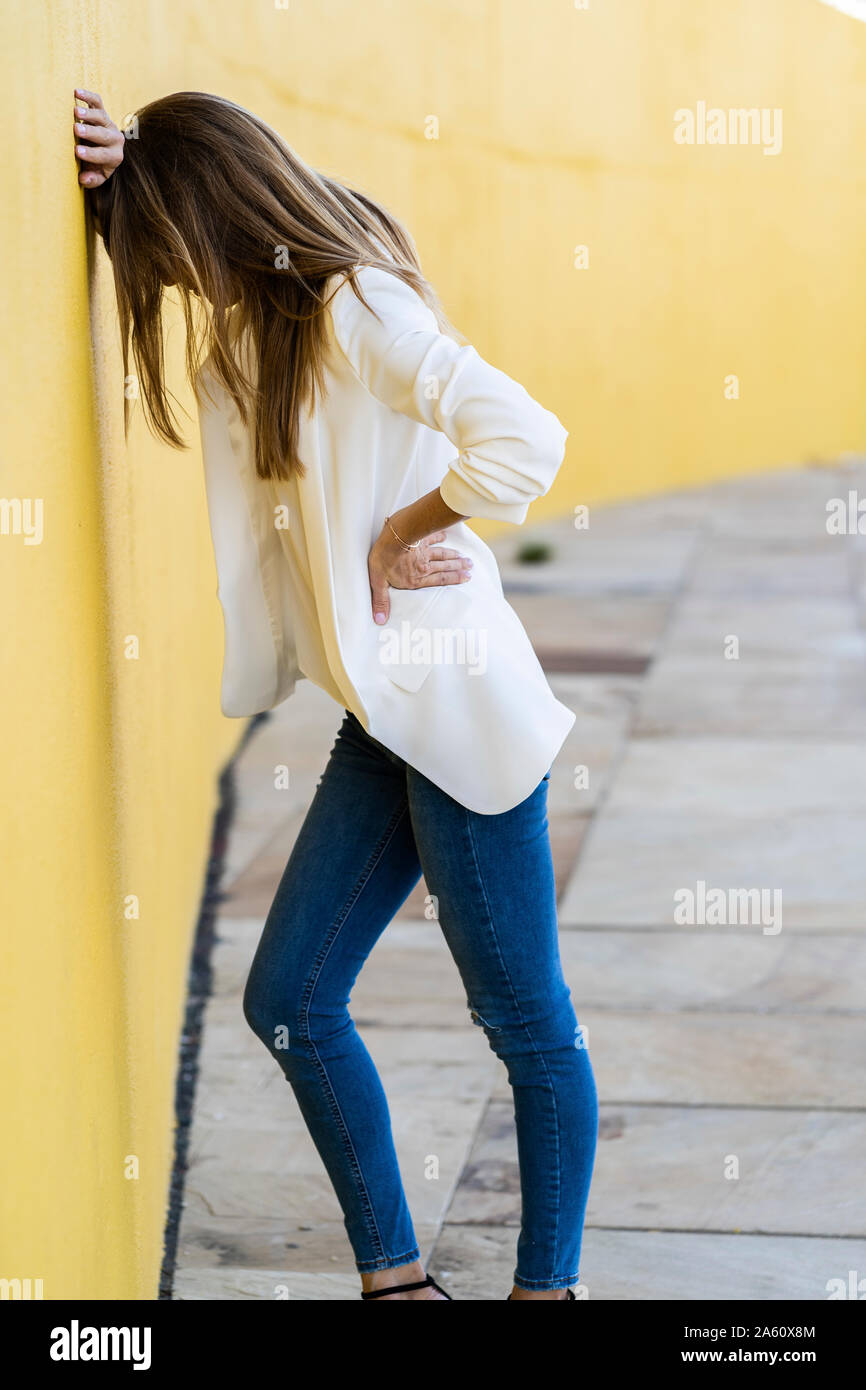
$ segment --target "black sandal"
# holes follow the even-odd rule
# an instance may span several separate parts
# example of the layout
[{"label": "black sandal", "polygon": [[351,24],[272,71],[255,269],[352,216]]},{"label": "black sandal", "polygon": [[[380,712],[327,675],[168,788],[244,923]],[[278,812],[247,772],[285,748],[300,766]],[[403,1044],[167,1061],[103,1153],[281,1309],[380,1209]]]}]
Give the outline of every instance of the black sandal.
[{"label": "black sandal", "polygon": [[[571,1300],[576,1301],[575,1295],[571,1289],[567,1287],[566,1294],[566,1301]],[[511,1295],[507,1295],[505,1301],[514,1301],[511,1299]]]},{"label": "black sandal", "polygon": [[447,1299],[453,1301],[451,1297],[445,1290],[441,1288],[432,1276],[428,1274],[426,1278],[422,1281],[396,1286],[389,1286],[375,1291],[361,1292],[362,1300],[373,1299],[392,1294],[412,1291],[427,1287],[433,1287]]}]

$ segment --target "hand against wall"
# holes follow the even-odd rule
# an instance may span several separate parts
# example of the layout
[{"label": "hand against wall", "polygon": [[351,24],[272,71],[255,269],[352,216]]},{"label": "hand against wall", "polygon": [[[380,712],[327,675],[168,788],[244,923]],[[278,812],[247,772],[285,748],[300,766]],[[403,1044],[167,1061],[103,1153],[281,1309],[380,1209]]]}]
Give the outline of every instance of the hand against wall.
[{"label": "hand against wall", "polygon": [[79,183],[88,188],[95,188],[106,182],[124,158],[124,136],[121,130],[111,121],[99,95],[84,89],[75,89],[76,104],[74,113],[75,153],[84,166],[79,173]]}]

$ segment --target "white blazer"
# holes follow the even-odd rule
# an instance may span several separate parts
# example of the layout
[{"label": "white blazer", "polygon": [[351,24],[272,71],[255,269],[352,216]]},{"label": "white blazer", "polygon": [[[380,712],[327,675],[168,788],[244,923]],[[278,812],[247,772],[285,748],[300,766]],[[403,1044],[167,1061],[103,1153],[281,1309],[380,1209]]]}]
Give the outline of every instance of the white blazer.
[{"label": "white blazer", "polygon": [[376,317],[361,304],[344,276],[334,276],[327,289],[337,287],[327,313],[326,395],[300,421],[299,451],[307,476],[274,483],[256,476],[252,437],[205,361],[196,381],[209,516],[226,634],[220,704],[225,715],[243,717],[273,708],[287,698],[304,675],[355,714],[367,732],[468,809],[488,815],[508,811],[526,798],[549,769],[576,717],[551,691],[525,630],[505,598],[494,553],[464,522],[453,524],[444,543],[473,559],[472,578],[463,584],[390,591],[391,615],[384,627],[373,622],[366,559],[386,517],[440,485],[444,501],[460,514],[523,523],[531,500],[547,492],[562,462],[567,431],[515,381],[439,331],[434,314],[411,288],[390,272],[364,265],[356,274]]}]

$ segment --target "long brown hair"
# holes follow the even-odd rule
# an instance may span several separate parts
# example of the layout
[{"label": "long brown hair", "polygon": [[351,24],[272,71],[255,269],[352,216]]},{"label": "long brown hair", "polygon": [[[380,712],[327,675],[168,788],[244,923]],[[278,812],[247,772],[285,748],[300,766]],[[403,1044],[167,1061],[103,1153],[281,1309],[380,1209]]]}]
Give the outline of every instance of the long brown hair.
[{"label": "long brown hair", "polygon": [[[297,453],[299,414],[323,389],[325,286],[335,272],[348,273],[354,292],[367,304],[351,272],[360,264],[386,268],[412,286],[433,311],[441,330],[458,337],[423,275],[412,240],[399,222],[371,198],[307,166],[267,124],[234,102],[206,93],[181,91],[143,106],[125,126],[124,161],[106,183],[88,192],[96,225],[113,265],[126,380],[132,355],[148,427],[173,447],[184,448],[166,386],[161,310],[166,286],[177,285],[186,324],[186,366],[191,382],[207,355],[216,376],[233,399],[245,424],[253,414],[257,474],[263,478],[284,478],[305,469]],[[247,333],[257,371],[249,373],[235,349],[239,334]],[[129,428],[129,398],[124,396],[124,422]]]}]

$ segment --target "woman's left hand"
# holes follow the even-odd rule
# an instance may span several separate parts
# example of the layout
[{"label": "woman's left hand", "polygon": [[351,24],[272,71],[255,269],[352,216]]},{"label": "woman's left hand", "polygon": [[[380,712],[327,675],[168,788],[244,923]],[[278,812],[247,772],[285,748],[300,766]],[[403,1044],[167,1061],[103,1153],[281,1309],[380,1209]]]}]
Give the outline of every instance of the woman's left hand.
[{"label": "woman's left hand", "polygon": [[111,121],[99,95],[84,89],[75,89],[76,106],[74,111],[75,119],[73,127],[76,140],[75,153],[84,166],[79,173],[79,183],[91,189],[105,183],[124,158],[125,138],[122,131]]}]

